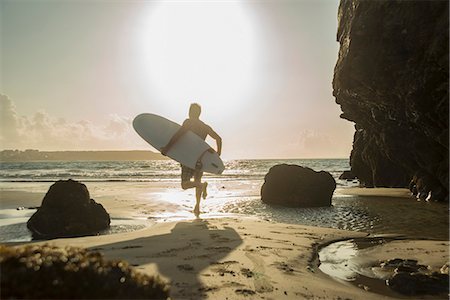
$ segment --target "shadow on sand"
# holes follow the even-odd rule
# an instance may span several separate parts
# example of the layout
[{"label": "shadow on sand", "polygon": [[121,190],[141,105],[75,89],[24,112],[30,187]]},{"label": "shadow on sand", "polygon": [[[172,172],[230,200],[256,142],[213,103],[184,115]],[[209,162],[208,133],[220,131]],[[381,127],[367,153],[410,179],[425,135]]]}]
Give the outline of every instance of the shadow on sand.
[{"label": "shadow on sand", "polygon": [[[178,222],[170,233],[131,240],[110,244],[101,245],[100,247],[90,248],[90,250],[99,250],[108,257],[115,258],[124,258],[139,270],[149,264],[156,264],[159,272],[170,280],[171,288],[171,297],[175,299],[200,299],[206,297],[206,292],[217,287],[204,286],[201,282],[200,276],[223,276],[228,262],[219,261],[228,255],[242,243],[242,239],[234,229],[227,227],[220,229],[210,224],[205,220],[198,219],[191,222]],[[211,272],[202,273],[202,271],[212,265]]]}]

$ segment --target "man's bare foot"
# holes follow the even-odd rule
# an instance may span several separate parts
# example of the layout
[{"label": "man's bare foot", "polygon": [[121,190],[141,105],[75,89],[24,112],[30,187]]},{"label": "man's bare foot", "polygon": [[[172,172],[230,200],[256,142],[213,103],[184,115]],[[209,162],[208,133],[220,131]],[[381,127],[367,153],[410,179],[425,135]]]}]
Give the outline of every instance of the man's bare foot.
[{"label": "man's bare foot", "polygon": [[206,182],[203,183],[202,194],[202,198],[205,199],[206,199],[207,195],[207,187],[208,183]]},{"label": "man's bare foot", "polygon": [[193,213],[196,214],[194,215],[198,217],[200,213],[199,206],[196,205],[193,211]]}]

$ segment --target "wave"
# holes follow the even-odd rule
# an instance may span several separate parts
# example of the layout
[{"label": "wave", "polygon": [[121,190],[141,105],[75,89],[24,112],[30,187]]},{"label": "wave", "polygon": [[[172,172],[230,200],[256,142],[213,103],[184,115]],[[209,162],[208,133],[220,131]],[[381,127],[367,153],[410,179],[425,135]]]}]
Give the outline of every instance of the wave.
[{"label": "wave", "polygon": [[[150,182],[171,181],[175,181],[179,180],[180,176],[172,177],[165,177],[141,178],[79,178],[72,176],[73,177],[61,178],[47,178],[39,179],[41,178],[18,179],[10,179],[12,178],[4,179],[0,179],[0,182],[7,183],[16,183],[39,182],[54,182],[60,180],[72,179],[84,182]],[[228,177],[208,176],[204,176],[203,178],[211,180],[229,181],[242,180],[263,180],[263,178],[259,176],[234,176]]]}]

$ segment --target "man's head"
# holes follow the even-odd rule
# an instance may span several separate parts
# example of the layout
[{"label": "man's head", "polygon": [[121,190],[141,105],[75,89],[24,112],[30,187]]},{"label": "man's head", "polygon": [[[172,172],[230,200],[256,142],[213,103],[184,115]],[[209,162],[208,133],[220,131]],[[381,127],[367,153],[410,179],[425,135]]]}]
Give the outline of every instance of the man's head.
[{"label": "man's head", "polygon": [[199,117],[201,113],[201,107],[200,105],[196,103],[192,103],[190,106],[189,111],[189,118],[194,119],[199,119]]}]

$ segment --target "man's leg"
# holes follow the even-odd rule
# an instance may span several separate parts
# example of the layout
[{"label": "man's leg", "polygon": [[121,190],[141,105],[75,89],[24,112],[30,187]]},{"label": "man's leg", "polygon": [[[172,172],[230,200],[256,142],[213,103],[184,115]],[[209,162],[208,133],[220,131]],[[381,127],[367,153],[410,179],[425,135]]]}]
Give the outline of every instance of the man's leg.
[{"label": "man's leg", "polygon": [[200,200],[202,196],[202,194],[204,199],[206,198],[206,194],[207,182],[202,183],[201,181],[203,173],[204,172],[195,172],[194,179],[194,183],[196,183],[196,204],[194,209],[194,213],[198,215],[200,211]]},{"label": "man's leg", "polygon": [[202,183],[198,184],[198,183],[194,181],[195,182],[188,180],[190,181],[182,181],[181,184],[182,189],[187,190],[185,189],[195,188],[193,187],[197,188],[198,186],[202,187]]},{"label": "man's leg", "polygon": [[[200,211],[200,208],[199,210],[201,196],[203,195],[204,198],[206,198],[206,191],[207,183],[202,183],[201,180],[203,173],[203,172],[194,171],[193,169],[190,169],[186,167],[182,167],[182,176],[181,174],[182,180],[181,185],[183,189],[195,188],[196,190],[196,204],[194,209],[194,213],[198,216]],[[192,176],[194,177],[194,181],[191,181]]]},{"label": "man's leg", "polygon": [[181,185],[183,189],[187,190],[185,189],[195,188],[196,192],[196,204],[194,209],[194,213],[197,215],[200,213],[199,206],[201,196],[203,189],[204,184],[200,181],[194,180],[196,181],[192,181],[188,180],[190,181],[182,181]]},{"label": "man's leg", "polygon": [[194,182],[191,181],[191,178],[194,177],[195,172],[194,170],[184,166],[182,166],[181,177],[181,187],[185,190],[191,188],[197,187],[198,183]]}]

